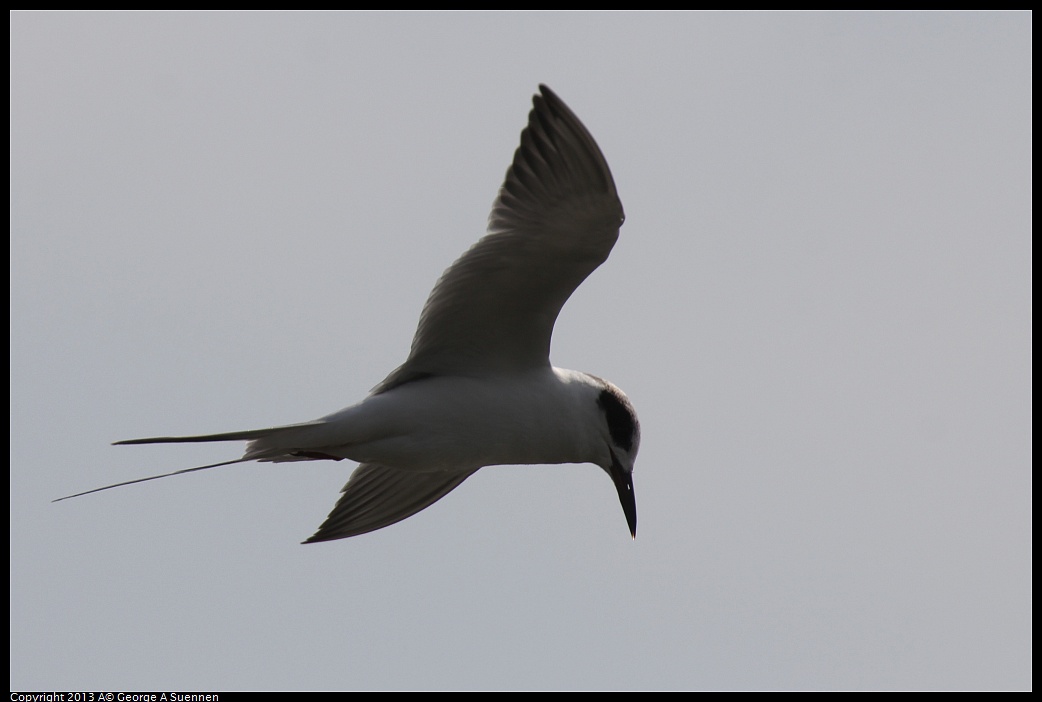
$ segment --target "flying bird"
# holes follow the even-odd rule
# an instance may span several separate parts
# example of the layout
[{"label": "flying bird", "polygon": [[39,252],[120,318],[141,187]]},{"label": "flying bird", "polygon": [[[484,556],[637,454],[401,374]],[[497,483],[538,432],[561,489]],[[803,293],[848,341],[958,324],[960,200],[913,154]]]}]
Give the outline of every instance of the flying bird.
[{"label": "flying bird", "polygon": [[482,467],[506,464],[594,463],[612,477],[633,539],[636,533],[636,508],[632,475],[640,441],[639,422],[628,397],[612,383],[591,374],[552,367],[549,358],[552,331],[560,310],[573,291],[610,255],[625,217],[608,164],[588,129],[553,91],[541,84],[515,155],[492,209],[486,234],[442,274],[423,308],[408,358],[360,402],[317,420],[272,428],[196,436],[158,437],[120,441],[116,444],[248,441],[242,458],[114,484],[59,499],[63,500],[147,480],[250,461],[279,462],[349,459],[358,462],[332,512],[307,543],[341,539],[377,530],[412,516],[442,498]]}]

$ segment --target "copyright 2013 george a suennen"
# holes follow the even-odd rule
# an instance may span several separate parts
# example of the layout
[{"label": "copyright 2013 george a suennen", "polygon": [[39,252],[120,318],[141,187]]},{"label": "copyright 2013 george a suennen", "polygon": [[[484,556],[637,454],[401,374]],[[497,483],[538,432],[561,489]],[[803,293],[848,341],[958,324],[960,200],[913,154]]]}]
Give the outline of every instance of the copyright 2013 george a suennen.
[{"label": "copyright 2013 george a suennen", "polygon": [[10,698],[11,702],[220,702],[219,693],[187,692],[11,692]]}]

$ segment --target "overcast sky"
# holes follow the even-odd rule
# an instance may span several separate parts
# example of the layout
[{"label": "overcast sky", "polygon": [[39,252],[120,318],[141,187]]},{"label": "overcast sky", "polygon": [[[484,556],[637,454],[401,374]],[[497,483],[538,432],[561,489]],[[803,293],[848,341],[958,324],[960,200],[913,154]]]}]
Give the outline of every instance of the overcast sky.
[{"label": "overcast sky", "polygon": [[[11,14],[11,689],[882,689],[1031,687],[1031,284],[1032,18],[1030,14],[114,13]],[[441,272],[481,234],[540,81],[552,87],[588,126],[610,163],[628,217],[611,257],[566,304],[555,331],[552,362],[614,380],[637,406],[644,434],[635,474],[640,530],[632,542],[612,482],[594,465],[488,467],[427,511],[382,531],[333,543],[299,545],[324,519],[353,466],[344,463],[236,465],[52,504],[52,498],[118,481],[238,457],[242,444],[110,447],[119,438],[238,430],[309,420],[355,402],[405,358],[422,303]]]}]

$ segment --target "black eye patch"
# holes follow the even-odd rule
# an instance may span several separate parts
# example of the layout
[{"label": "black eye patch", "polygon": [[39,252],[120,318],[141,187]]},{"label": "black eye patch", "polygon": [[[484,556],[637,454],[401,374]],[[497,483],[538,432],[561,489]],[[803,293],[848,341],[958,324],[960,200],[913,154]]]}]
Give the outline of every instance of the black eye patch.
[{"label": "black eye patch", "polygon": [[626,451],[632,450],[636,428],[636,421],[632,411],[626,402],[606,388],[599,393],[598,404],[605,414],[610,435],[615,444]]}]

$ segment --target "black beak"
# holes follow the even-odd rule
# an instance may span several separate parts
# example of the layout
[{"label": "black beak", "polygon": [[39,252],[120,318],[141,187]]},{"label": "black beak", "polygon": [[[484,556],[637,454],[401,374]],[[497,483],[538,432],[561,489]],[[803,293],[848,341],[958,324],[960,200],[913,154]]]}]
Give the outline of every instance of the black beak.
[{"label": "black beak", "polygon": [[612,463],[610,474],[617,489],[621,504],[628,523],[632,538],[635,539],[636,531],[636,508],[635,497],[632,479],[632,474],[624,470],[615,455],[614,451],[611,451]]}]

